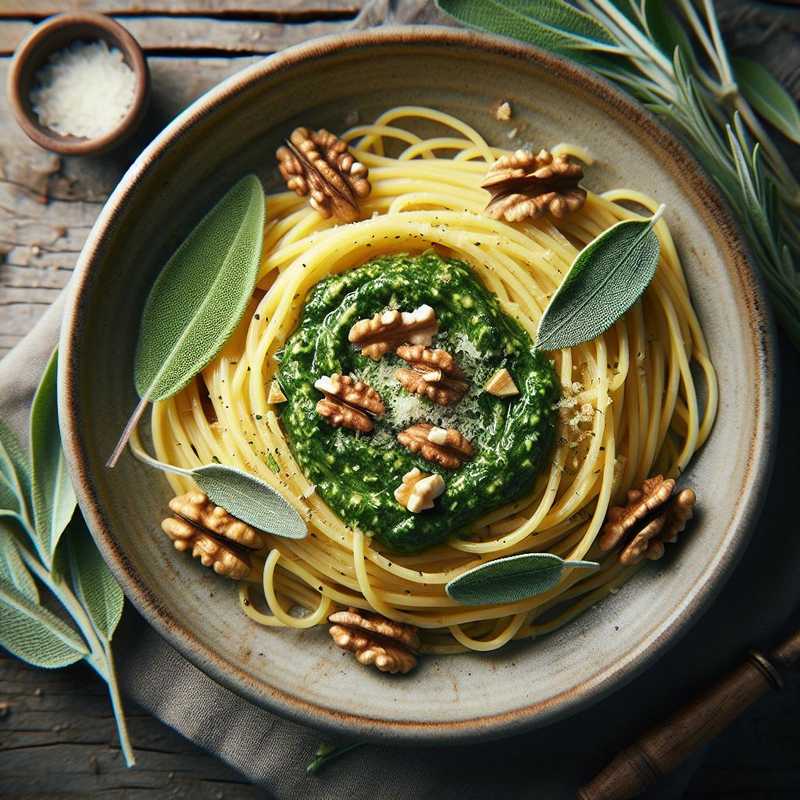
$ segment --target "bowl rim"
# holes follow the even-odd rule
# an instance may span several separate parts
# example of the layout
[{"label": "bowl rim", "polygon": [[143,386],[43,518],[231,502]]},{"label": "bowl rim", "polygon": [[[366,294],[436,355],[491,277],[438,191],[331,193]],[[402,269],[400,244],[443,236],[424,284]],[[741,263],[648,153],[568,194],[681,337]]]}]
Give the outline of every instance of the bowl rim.
[{"label": "bowl rim", "polygon": [[[761,509],[773,461],[777,413],[777,341],[761,278],[751,269],[744,240],[721,195],[688,150],[648,112],[622,92],[584,68],[535,48],[506,38],[461,29],[426,25],[371,29],[319,38],[284,50],[233,75],[200,97],[163,130],[128,170],[104,206],[81,252],[68,296],[61,331],[59,369],[59,415],[67,461],[83,511],[98,547],[133,604],[163,637],[206,674],[252,703],[305,726],[363,738],[409,744],[464,743],[511,735],[570,715],[628,684],[670,646],[674,645],[718,594],[744,550]],[[683,165],[676,178],[714,221],[714,236],[725,262],[741,286],[747,309],[756,374],[755,433],[750,444],[742,492],[715,558],[706,565],[701,579],[681,600],[669,617],[626,653],[576,686],[544,700],[507,711],[447,722],[385,720],[334,710],[302,699],[251,676],[200,641],[158,601],[131,568],[124,551],[116,544],[97,497],[88,471],[77,411],[78,334],[82,315],[88,310],[85,294],[94,261],[129,195],[134,192],[139,179],[155,166],[173,142],[225,100],[265,76],[283,71],[301,62],[356,47],[400,44],[452,45],[513,58],[537,60],[548,71],[598,99],[618,118],[634,119],[643,139],[672,163]]]},{"label": "bowl rim", "polygon": [[[143,118],[149,97],[150,87],[149,68],[140,45],[127,29],[112,18],[100,13],[75,11],[54,15],[39,23],[20,43],[15,50],[9,70],[7,82],[7,96],[17,122],[27,136],[38,145],[50,151],[65,155],[99,155],[121,144],[132,135]],[[82,137],[65,137],[41,124],[28,106],[22,92],[22,80],[30,58],[43,48],[47,48],[48,40],[57,32],[79,27],[89,27],[98,32],[98,38],[110,37],[122,52],[134,73],[136,83],[133,100],[128,111],[120,122],[102,136],[92,138]]]}]

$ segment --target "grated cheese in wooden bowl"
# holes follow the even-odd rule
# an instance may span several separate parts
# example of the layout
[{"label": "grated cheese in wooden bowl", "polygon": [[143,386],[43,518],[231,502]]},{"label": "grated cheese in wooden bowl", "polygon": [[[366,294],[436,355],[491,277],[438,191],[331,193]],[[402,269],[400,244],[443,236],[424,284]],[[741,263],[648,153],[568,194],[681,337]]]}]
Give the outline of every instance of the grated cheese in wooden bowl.
[{"label": "grated cheese in wooden bowl", "polygon": [[134,73],[124,60],[121,51],[101,40],[90,42],[75,42],[67,48],[54,53],[36,75],[36,86],[30,93],[31,104],[42,125],[60,134],[91,138],[103,136],[115,128],[125,117],[133,102],[136,82]]}]

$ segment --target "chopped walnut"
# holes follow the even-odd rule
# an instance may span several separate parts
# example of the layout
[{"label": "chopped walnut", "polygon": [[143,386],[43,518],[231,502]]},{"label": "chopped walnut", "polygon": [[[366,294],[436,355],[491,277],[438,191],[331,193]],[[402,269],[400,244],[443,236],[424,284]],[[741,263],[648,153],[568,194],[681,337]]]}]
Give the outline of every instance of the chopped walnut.
[{"label": "chopped walnut", "polygon": [[424,396],[440,405],[447,406],[459,402],[468,388],[468,384],[461,369],[457,366],[452,355],[441,349],[429,349],[421,345],[402,345],[396,349],[396,354],[408,363],[413,369],[400,368],[395,372],[395,376],[407,391]]},{"label": "chopped walnut", "polygon": [[507,222],[517,222],[527,218],[536,219],[548,212],[560,220],[569,212],[579,209],[585,203],[586,191],[577,185],[583,177],[583,168],[561,156],[553,156],[546,150],[541,150],[537,156],[527,150],[517,150],[512,154],[501,157],[493,164],[481,185],[493,195],[485,210],[494,219],[504,218]]},{"label": "chopped walnut", "polygon": [[212,568],[217,574],[236,580],[248,579],[259,580],[247,550],[258,550],[266,547],[267,541],[266,535],[232,516],[224,509],[213,504],[203,492],[189,492],[170,500],[169,507],[176,516],[163,519],[161,528],[173,542],[175,549],[181,552],[191,550],[193,556],[199,559],[204,566]]},{"label": "chopped walnut", "polygon": [[286,397],[277,381],[273,380],[270,385],[267,401],[270,404],[279,404],[287,401]]},{"label": "chopped walnut", "polygon": [[473,454],[473,448],[469,440],[453,428],[445,429],[426,423],[418,423],[397,434],[398,441],[412,453],[418,453],[424,458],[439,465],[444,468],[450,470],[458,469],[464,461],[470,459]]},{"label": "chopped walnut", "polygon": [[373,612],[369,612],[351,607],[346,611],[339,611],[330,615],[328,620],[331,624],[329,632],[336,645],[345,650],[352,652],[359,663],[367,666],[372,665],[382,672],[406,674],[416,666],[417,662],[416,652],[421,646],[416,626],[393,621]]},{"label": "chopped walnut", "polygon": [[404,475],[400,486],[395,489],[394,496],[397,501],[413,513],[417,513],[433,508],[435,499],[445,491],[445,482],[439,474],[428,475],[415,467]]},{"label": "chopped walnut", "polygon": [[355,323],[349,331],[348,340],[361,350],[362,354],[377,361],[386,353],[404,343],[430,345],[434,336],[438,331],[438,324],[434,309],[428,305],[422,305],[412,312],[404,312],[392,309],[376,314],[370,319],[364,319]]},{"label": "chopped walnut", "polygon": [[514,381],[510,373],[507,369],[503,368],[494,373],[494,374],[484,386],[486,392],[495,396],[502,397],[514,396],[519,394],[519,390]]},{"label": "chopped walnut", "polygon": [[687,522],[692,518],[696,497],[692,489],[684,489],[675,494],[675,480],[656,475],[644,481],[641,490],[629,490],[627,494],[627,505],[610,507],[598,541],[602,550],[609,551],[626,540],[620,554],[620,562],[627,566],[637,564],[644,559],[657,560],[665,553],[664,542],[675,542],[679,533],[683,531]]},{"label": "chopped walnut", "polygon": [[325,394],[324,398],[317,403],[316,409],[318,414],[324,418],[334,427],[344,427],[365,433],[372,432],[374,425],[370,415],[381,416],[385,410],[384,404],[379,394],[364,382],[355,380],[351,377],[335,373],[330,376],[323,376],[315,382],[314,387]]},{"label": "chopped walnut", "polygon": [[499,121],[509,121],[512,116],[512,109],[510,104],[508,101],[504,101],[499,104],[495,110],[495,118]]},{"label": "chopped walnut", "polygon": [[312,131],[304,127],[297,127],[292,133],[289,140],[276,153],[281,174],[290,189],[300,196],[309,196],[309,204],[324,217],[335,216],[344,221],[355,221],[359,214],[359,201],[371,192],[367,167],[355,160],[344,141],[325,129]]}]

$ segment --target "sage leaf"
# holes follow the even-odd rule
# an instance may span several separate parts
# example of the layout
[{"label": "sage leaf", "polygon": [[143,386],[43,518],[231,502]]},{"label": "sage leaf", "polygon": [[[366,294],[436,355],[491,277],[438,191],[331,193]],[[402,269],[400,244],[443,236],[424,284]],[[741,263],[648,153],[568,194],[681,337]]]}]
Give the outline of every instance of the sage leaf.
[{"label": "sage leaf", "polygon": [[4,582],[11,585],[32,602],[39,603],[38,588],[23,561],[18,550],[18,546],[11,531],[6,529],[0,523],[0,583]]},{"label": "sage leaf", "polygon": [[11,515],[19,518],[21,509],[20,498],[14,488],[8,481],[3,474],[0,474],[0,516]]},{"label": "sage leaf", "polygon": [[58,421],[56,380],[58,357],[56,349],[50,358],[34,397],[30,416],[30,432],[32,471],[32,493],[35,529],[38,541],[38,548],[43,561],[49,566],[61,535],[72,517],[76,506],[76,497],[67,469],[62,446]]},{"label": "sage leaf", "polygon": [[445,588],[449,597],[465,605],[479,605],[515,602],[541,594],[556,585],[566,568],[582,568],[593,569],[600,566],[597,562],[564,560],[556,555],[545,553],[527,553],[499,559],[482,564],[463,573],[449,582]]},{"label": "sage leaf", "polygon": [[800,111],[796,102],[775,77],[761,64],[742,57],[732,58],[732,64],[737,84],[741,93],[757,112],[794,143],[800,143]]},{"label": "sage leaf", "polygon": [[595,61],[589,51],[597,50],[615,53],[621,50],[606,27],[596,20],[561,0],[537,0],[536,4],[527,0],[483,0],[479,3],[472,0],[437,0],[438,7],[468,26],[519,39],[585,63]]},{"label": "sage leaf", "polygon": [[224,508],[232,515],[253,527],[283,537],[293,539],[301,539],[307,537],[307,527],[303,519],[293,506],[267,484],[256,477],[234,468],[219,464],[211,464],[193,469],[190,473],[192,478],[214,503]]},{"label": "sage leaf", "polygon": [[631,220],[619,222],[592,241],[576,257],[566,277],[552,298],[540,321],[536,346],[540,350],[554,350],[572,347],[595,338],[604,332],[632,307],[651,282],[658,264],[660,247],[653,226],[663,211],[663,206],[650,220],[642,221]]},{"label": "sage leaf", "polygon": [[676,48],[680,50],[682,57],[692,64],[696,59],[690,38],[671,10],[672,3],[668,0],[646,0],[644,7],[644,13],[647,30],[649,34],[665,55],[672,59]]},{"label": "sage leaf", "polygon": [[265,205],[263,189],[257,177],[250,174],[234,185],[200,222],[169,260],[155,281],[146,301],[141,321],[134,364],[134,382],[141,401],[134,412],[108,462],[108,467],[115,464],[148,402],[165,399],[179,391],[216,356],[237,326],[248,304],[258,276],[263,235]]},{"label": "sage leaf", "polygon": [[41,606],[5,579],[0,579],[0,644],[16,656],[33,665],[46,668],[58,668],[74,663],[90,653],[84,642],[74,630],[51,612]]},{"label": "sage leaf", "polygon": [[81,517],[75,517],[65,536],[65,542],[71,583],[76,595],[89,614],[96,628],[109,642],[121,618],[124,604],[124,595],[119,585],[103,559]]},{"label": "sage leaf", "polygon": [[0,420],[0,474],[15,491],[26,513],[30,511],[26,504],[26,499],[31,493],[31,482],[30,465],[27,458],[14,433]]}]

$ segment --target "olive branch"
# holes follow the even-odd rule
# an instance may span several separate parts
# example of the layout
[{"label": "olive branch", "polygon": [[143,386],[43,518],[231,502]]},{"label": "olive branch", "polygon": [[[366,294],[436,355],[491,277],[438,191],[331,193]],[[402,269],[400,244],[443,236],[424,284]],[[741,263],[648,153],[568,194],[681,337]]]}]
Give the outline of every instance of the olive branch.
[{"label": "olive branch", "polygon": [[742,58],[731,59],[723,42],[712,0],[575,0],[575,6],[560,0],[436,0],[439,7],[466,25],[521,40],[583,64],[620,86],[665,120],[682,137],[725,196],[747,240],[754,261],[763,276],[779,322],[796,347],[800,349],[800,184],[764,125],[764,120],[791,141],[800,144],[800,113],[793,99],[764,67]]}]

